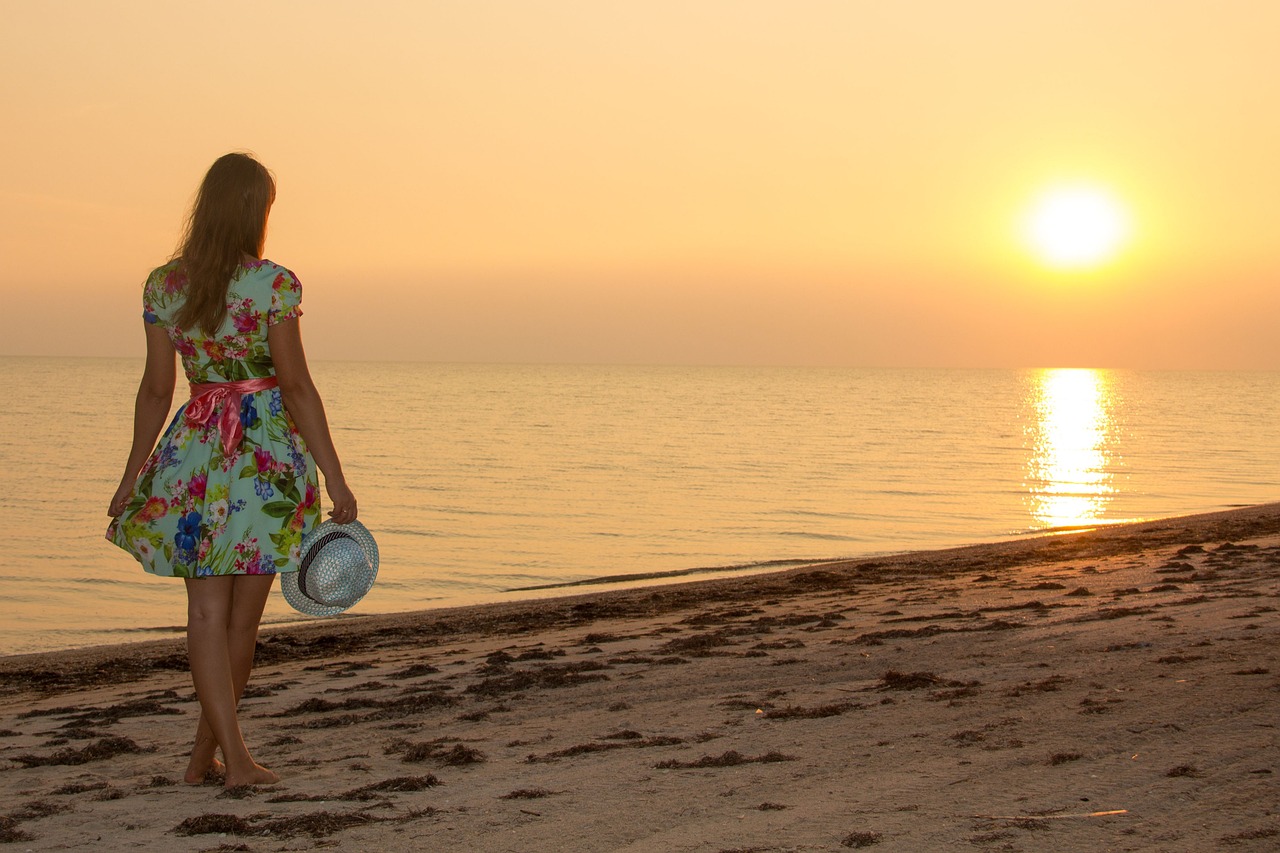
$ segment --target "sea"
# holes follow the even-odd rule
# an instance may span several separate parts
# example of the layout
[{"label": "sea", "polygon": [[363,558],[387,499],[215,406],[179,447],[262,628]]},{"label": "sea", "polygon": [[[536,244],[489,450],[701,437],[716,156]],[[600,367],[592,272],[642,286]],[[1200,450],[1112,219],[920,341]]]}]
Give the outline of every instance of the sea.
[{"label": "sea", "polygon": [[[381,556],[377,585],[350,615],[400,612],[776,570],[795,565],[1041,535],[1280,500],[1280,372],[1159,372],[1095,369],[962,370],[318,362],[311,365],[362,520],[376,536]],[[124,552],[105,542],[106,508],[128,455],[141,359],[0,357],[7,388],[0,411],[0,654],[18,654],[181,635],[186,620],[183,582],[148,575]],[[263,623],[303,620],[274,594]]]}]

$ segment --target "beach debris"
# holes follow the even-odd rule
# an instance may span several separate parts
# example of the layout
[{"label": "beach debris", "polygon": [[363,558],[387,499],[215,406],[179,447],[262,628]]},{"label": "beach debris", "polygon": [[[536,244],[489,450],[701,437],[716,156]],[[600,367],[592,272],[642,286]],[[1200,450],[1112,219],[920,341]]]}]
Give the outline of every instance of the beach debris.
[{"label": "beach debris", "polygon": [[298,715],[345,711],[368,710],[364,713],[350,713],[293,723],[294,728],[329,728],[351,725],[363,722],[402,718],[457,704],[458,698],[439,690],[427,691],[408,690],[401,695],[385,699],[370,697],[351,697],[339,702],[313,697],[271,716],[279,718],[293,718]]},{"label": "beach debris", "polygon": [[881,833],[869,831],[860,831],[851,833],[840,842],[843,847],[858,849],[868,847],[880,843],[883,839]]},{"label": "beach debris", "polygon": [[649,738],[618,740],[580,744],[541,755],[531,754],[525,758],[525,763],[534,763],[551,762],[563,758],[620,749],[656,747],[678,745],[684,742],[682,738],[670,736],[657,736]]},{"label": "beach debris", "polygon": [[24,804],[19,810],[10,813],[9,817],[16,821],[35,820],[70,810],[71,806],[61,803],[56,803],[45,800],[35,800]]},{"label": "beach debris", "polygon": [[975,730],[964,730],[951,735],[947,738],[962,744],[969,744],[981,742],[986,740],[986,735],[982,732]]},{"label": "beach debris", "polygon": [[517,789],[499,797],[499,799],[509,800],[526,799],[538,799],[554,795],[561,792],[557,792],[542,788],[533,788],[531,789]]},{"label": "beach debris", "polygon": [[13,818],[5,816],[0,816],[0,843],[13,843],[31,841],[36,837],[17,827],[17,821]]},{"label": "beach debris", "polygon": [[1257,829],[1244,831],[1227,835],[1220,838],[1222,844],[1234,846],[1234,845],[1243,841],[1255,840],[1280,836],[1280,829],[1273,827],[1268,827]]},{"label": "beach debris", "polygon": [[633,730],[623,729],[600,737],[604,740],[638,740],[644,738],[641,733]]},{"label": "beach debris", "polygon": [[851,710],[863,709],[867,706],[860,703],[852,702],[839,702],[814,707],[788,706],[778,709],[766,711],[758,709],[756,713],[761,714],[767,719],[787,720],[792,719],[813,719],[837,716]]},{"label": "beach debris", "polygon": [[105,737],[81,749],[66,748],[48,756],[41,756],[30,754],[15,756],[11,759],[27,768],[41,766],[68,765],[78,765],[113,758],[119,755],[151,751],[140,746],[129,737]]},{"label": "beach debris", "polygon": [[409,666],[405,668],[390,674],[389,677],[399,680],[422,677],[428,675],[441,672],[438,668],[427,663],[417,663]]},{"label": "beach debris", "polygon": [[463,766],[485,762],[488,758],[478,750],[445,738],[441,738],[432,741],[413,743],[402,739],[391,742],[383,752],[388,755],[400,754],[402,763],[419,763],[430,760],[436,762],[441,766]]},{"label": "beach debris", "polygon": [[1116,809],[1114,810],[1103,810],[1084,813],[1076,813],[1037,815],[997,815],[975,814],[970,816],[977,819],[1019,822],[1029,821],[1033,822],[1068,819],[1101,817],[1125,815],[1129,813],[1127,809]]},{"label": "beach debris", "polygon": [[906,673],[891,670],[885,672],[881,677],[880,690],[912,690],[942,685],[942,679],[934,673],[925,671]]},{"label": "beach debris", "polygon": [[[181,709],[165,704],[154,698],[144,698],[120,703],[106,707],[79,708],[68,723],[64,724],[63,728],[80,725],[112,725],[125,718],[145,716],[180,715],[184,713]],[[180,701],[175,691],[166,691],[166,698],[172,701]]]},{"label": "beach debris", "polygon": [[224,814],[206,814],[195,817],[185,819],[173,829],[174,834],[188,836],[204,834],[219,834],[246,835],[251,833],[253,828],[250,822],[234,815]]},{"label": "beach debris", "polygon": [[658,769],[687,769],[727,767],[750,763],[769,763],[793,761],[798,759],[794,756],[790,756],[774,751],[758,756],[752,757],[744,756],[736,751],[730,750],[719,756],[704,756],[697,760],[689,762],[683,762],[673,759],[653,765]]},{"label": "beach debris", "polygon": [[184,820],[171,830],[175,835],[186,836],[216,834],[269,837],[276,839],[290,838],[305,835],[314,838],[322,838],[352,827],[375,823],[406,822],[437,814],[436,809],[412,809],[401,815],[374,815],[362,809],[345,812],[321,811],[281,818],[270,818],[270,813],[256,814],[246,818],[225,814],[206,814]]},{"label": "beach debris", "polygon": [[50,792],[53,795],[73,795],[105,789],[109,784],[105,781],[100,780],[96,781],[83,783],[71,783],[60,787]]},{"label": "beach debris", "polygon": [[1031,692],[1052,692],[1060,690],[1063,685],[1070,683],[1072,679],[1058,675],[1054,675],[1036,682],[1024,682],[1006,690],[1004,695],[1015,698]]},{"label": "beach debris", "polygon": [[350,790],[341,794],[325,795],[281,794],[268,799],[267,803],[348,801],[385,801],[392,799],[384,794],[397,793],[416,792],[440,785],[440,780],[431,773],[424,776],[404,777],[397,777]]},{"label": "beach debris", "polygon": [[255,797],[259,790],[257,786],[251,784],[243,785],[226,788],[216,796],[219,799],[249,799]]},{"label": "beach debris", "polygon": [[596,661],[579,661],[565,664],[551,664],[528,670],[517,670],[493,675],[468,686],[464,692],[475,695],[492,696],[538,688],[543,689],[572,687],[595,681],[608,680],[609,676],[603,674],[601,670],[611,670],[612,666]]},{"label": "beach debris", "polygon": [[691,636],[672,639],[660,647],[660,651],[670,654],[684,653],[697,657],[709,656],[713,655],[712,649],[736,644],[724,631],[695,634]]}]

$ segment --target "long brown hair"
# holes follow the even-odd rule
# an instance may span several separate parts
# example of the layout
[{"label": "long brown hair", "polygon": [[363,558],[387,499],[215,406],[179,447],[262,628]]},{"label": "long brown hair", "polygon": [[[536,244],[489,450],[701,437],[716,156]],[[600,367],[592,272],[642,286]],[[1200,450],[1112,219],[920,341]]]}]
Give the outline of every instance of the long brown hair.
[{"label": "long brown hair", "polygon": [[197,193],[177,256],[186,281],[184,303],[174,318],[178,326],[185,329],[200,328],[211,336],[220,327],[227,313],[226,297],[231,280],[247,255],[260,259],[264,248],[267,216],[275,197],[275,182],[270,172],[252,156],[244,153],[229,153],[216,160],[207,173]]}]

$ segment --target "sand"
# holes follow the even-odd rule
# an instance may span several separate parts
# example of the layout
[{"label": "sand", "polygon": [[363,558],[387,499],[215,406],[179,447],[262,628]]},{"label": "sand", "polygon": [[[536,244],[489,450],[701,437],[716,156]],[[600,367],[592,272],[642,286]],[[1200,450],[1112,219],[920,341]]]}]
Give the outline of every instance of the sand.
[{"label": "sand", "polygon": [[323,621],[263,633],[257,670],[242,708],[242,725],[258,759],[281,774],[280,785],[225,793],[216,781],[189,787],[180,780],[197,714],[180,641],[0,658],[0,836],[14,850],[114,850],[805,851],[1280,850],[1280,504],[1054,537],[806,567],[780,573],[491,606]]}]

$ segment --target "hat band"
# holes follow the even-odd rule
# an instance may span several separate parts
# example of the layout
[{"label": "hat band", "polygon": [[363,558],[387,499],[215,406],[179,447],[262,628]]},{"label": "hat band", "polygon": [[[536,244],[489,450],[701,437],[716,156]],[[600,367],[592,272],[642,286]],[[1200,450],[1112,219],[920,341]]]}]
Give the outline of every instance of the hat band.
[{"label": "hat band", "polygon": [[315,598],[307,590],[306,585],[308,570],[316,557],[326,545],[339,539],[355,539],[345,532],[339,530],[325,534],[312,545],[304,556],[298,574],[298,588],[306,598],[326,606],[332,606],[332,603]]}]

